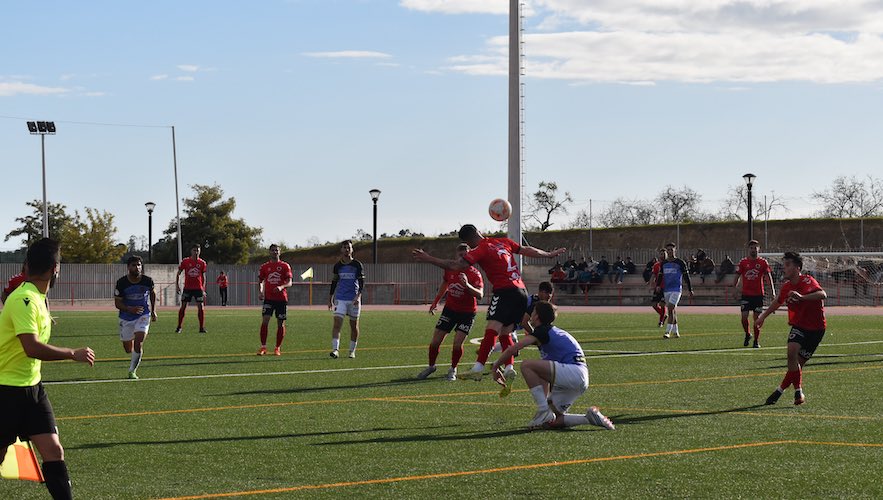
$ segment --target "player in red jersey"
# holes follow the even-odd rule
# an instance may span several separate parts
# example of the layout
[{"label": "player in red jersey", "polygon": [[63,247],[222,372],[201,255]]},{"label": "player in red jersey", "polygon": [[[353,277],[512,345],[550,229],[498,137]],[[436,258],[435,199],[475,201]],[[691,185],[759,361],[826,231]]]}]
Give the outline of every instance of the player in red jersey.
[{"label": "player in red jersey", "polygon": [[788,322],[791,328],[788,338],[787,351],[787,372],[779,387],[766,400],[767,405],[775,404],[786,388],[793,384],[795,388],[794,405],[801,405],[806,401],[802,388],[802,368],[811,357],[820,343],[825,333],[826,325],[824,310],[824,304],[827,294],[813,277],[802,273],[803,259],[797,252],[788,252],[784,254],[783,271],[785,281],[782,285],[778,296],[772,303],[769,308],[758,317],[755,324],[760,328],[767,317],[785,303],[788,308]]},{"label": "player in red jersey", "polygon": [[[471,266],[463,272],[449,270],[445,270],[443,280],[439,288],[438,293],[429,309],[429,314],[434,314],[441,299],[447,295],[444,307],[435,328],[429,348],[428,360],[429,364],[416,378],[425,379],[436,371],[436,361],[439,354],[440,346],[446,337],[452,330],[456,330],[454,343],[452,347],[451,366],[446,377],[447,381],[456,381],[457,367],[463,353],[463,343],[468,335],[474,323],[477,309],[477,301],[483,297],[483,279],[480,272],[475,267]],[[457,248],[457,259],[465,256],[469,250],[469,246],[462,242]]]},{"label": "player in red jersey", "polygon": [[200,244],[196,244],[191,247],[191,256],[182,260],[179,266],[176,276],[176,291],[181,293],[180,277],[183,272],[185,274],[184,287],[181,296],[181,306],[178,313],[178,321],[176,333],[182,333],[182,325],[188,303],[192,300],[196,302],[198,310],[198,316],[200,328],[199,333],[206,333],[204,322],[205,281],[204,277],[207,267],[206,262],[200,258],[201,248]]},{"label": "player in red jersey", "polygon": [[741,300],[740,299],[742,324],[745,336],[743,345],[747,347],[751,338],[749,331],[749,312],[753,311],[754,323],[754,337],[753,348],[759,348],[760,329],[757,325],[758,316],[763,310],[765,292],[764,287],[764,278],[769,279],[771,296],[776,297],[775,287],[770,266],[766,259],[758,256],[759,244],[757,240],[750,240],[748,244],[748,257],[742,258],[736,269],[737,277],[733,286],[738,288],[741,280],[742,287]]},{"label": "player in red jersey", "polygon": [[273,355],[281,356],[281,347],[285,334],[285,322],[287,318],[287,306],[288,298],[287,289],[292,286],[292,270],[289,264],[280,260],[280,248],[275,243],[269,246],[270,260],[260,267],[258,280],[259,299],[263,301],[262,312],[262,323],[260,329],[260,338],[261,346],[257,353],[260,357],[266,354],[266,346],[268,334],[268,326],[271,316],[274,312],[277,319],[276,344]]},{"label": "player in red jersey", "polygon": [[[476,362],[471,371],[461,377],[476,380],[482,379],[485,362],[498,337],[503,351],[513,344],[510,334],[514,329],[516,323],[521,321],[527,307],[527,292],[515,259],[513,255],[518,254],[530,257],[554,258],[566,252],[566,248],[559,248],[550,252],[529,246],[523,246],[508,238],[487,238],[481,235],[474,225],[468,224],[461,227],[458,233],[459,239],[473,248],[465,256],[454,260],[445,260],[434,257],[419,248],[411,252],[415,260],[429,263],[445,269],[464,271],[474,264],[478,264],[484,271],[493,288],[493,296],[488,309],[486,330],[478,351]],[[516,375],[513,365],[513,360],[511,356],[503,362],[505,366],[504,375],[510,387]]]},{"label": "player in red jersey", "polygon": [[657,256],[653,265],[651,273],[652,277],[648,282],[654,293],[651,299],[651,305],[654,310],[659,316],[658,327],[662,327],[667,319],[665,301],[662,291],[656,287],[656,278],[659,274],[662,264],[666,258],[666,250],[661,248],[657,250]]},{"label": "player in red jersey", "polygon": [[0,302],[4,303],[9,295],[23,283],[26,279],[26,266],[23,262],[21,272],[9,278],[6,287],[3,288],[2,293],[0,293]]}]

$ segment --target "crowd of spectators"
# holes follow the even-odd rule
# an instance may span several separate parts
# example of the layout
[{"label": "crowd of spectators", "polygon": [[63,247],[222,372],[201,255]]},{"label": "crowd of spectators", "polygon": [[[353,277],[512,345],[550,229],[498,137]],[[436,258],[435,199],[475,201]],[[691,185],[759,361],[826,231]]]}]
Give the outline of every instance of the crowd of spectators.
[{"label": "crowd of spectators", "polygon": [[558,262],[548,271],[551,276],[550,281],[557,286],[562,292],[575,293],[577,289],[585,293],[592,285],[604,283],[605,276],[610,283],[622,283],[625,275],[636,273],[636,267],[630,256],[623,259],[618,256],[612,265],[603,255],[597,262],[590,255],[587,259],[583,256],[578,263],[575,259],[566,260],[563,264]]}]

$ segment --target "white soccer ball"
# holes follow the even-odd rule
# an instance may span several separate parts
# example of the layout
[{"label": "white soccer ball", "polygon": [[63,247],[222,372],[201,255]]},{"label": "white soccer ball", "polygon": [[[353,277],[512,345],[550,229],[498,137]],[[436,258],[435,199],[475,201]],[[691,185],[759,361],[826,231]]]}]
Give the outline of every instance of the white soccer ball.
[{"label": "white soccer ball", "polygon": [[498,198],[491,202],[488,209],[490,217],[495,220],[501,222],[508,220],[511,215],[512,209],[511,205],[507,200]]}]

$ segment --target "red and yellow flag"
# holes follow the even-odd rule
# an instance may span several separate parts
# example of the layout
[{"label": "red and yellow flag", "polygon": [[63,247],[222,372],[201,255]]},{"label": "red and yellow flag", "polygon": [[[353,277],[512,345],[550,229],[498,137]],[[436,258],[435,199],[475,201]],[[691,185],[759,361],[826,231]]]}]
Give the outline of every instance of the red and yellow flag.
[{"label": "red and yellow flag", "polygon": [[17,439],[16,442],[8,447],[5,451],[5,458],[0,466],[0,477],[7,479],[14,479],[41,482],[45,482],[34,451],[29,442],[23,442]]}]

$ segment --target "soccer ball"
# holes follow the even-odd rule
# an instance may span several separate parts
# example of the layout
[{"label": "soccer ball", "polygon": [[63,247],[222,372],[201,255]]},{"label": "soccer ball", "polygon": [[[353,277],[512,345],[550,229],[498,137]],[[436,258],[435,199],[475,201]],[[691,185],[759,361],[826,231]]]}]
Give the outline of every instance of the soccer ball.
[{"label": "soccer ball", "polygon": [[507,200],[498,198],[491,202],[488,209],[490,217],[495,220],[501,222],[508,220],[511,214],[512,209],[511,205]]}]

